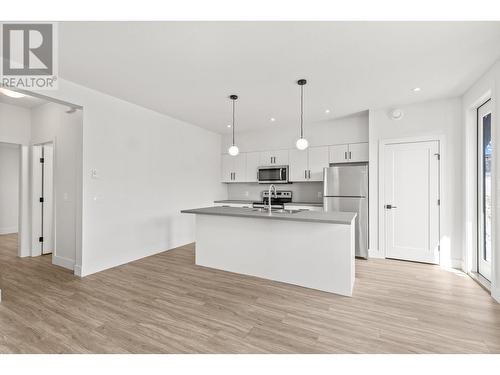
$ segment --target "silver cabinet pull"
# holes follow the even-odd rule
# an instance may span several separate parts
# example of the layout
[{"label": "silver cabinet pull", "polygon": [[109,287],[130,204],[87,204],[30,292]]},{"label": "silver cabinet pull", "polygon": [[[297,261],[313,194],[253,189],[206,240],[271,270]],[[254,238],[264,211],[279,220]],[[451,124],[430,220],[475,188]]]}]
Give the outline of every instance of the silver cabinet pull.
[{"label": "silver cabinet pull", "polygon": [[312,171],[308,170],[308,178],[311,179],[311,172]]},{"label": "silver cabinet pull", "polygon": [[307,170],[304,170],[304,178],[307,179]]},{"label": "silver cabinet pull", "polygon": [[351,152],[349,150],[349,159],[351,159]]},{"label": "silver cabinet pull", "polygon": [[347,159],[347,152],[346,150],[344,157],[345,156],[346,161]]}]

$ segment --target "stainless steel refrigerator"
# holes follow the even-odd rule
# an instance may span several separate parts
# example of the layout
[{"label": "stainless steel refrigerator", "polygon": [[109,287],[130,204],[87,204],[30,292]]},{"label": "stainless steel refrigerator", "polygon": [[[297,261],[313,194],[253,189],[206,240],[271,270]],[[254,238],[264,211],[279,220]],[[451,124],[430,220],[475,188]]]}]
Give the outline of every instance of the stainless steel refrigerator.
[{"label": "stainless steel refrigerator", "polygon": [[325,211],[334,211],[355,212],[358,214],[355,222],[356,228],[356,241],[355,252],[357,257],[368,258],[368,163],[357,163],[339,164],[331,164],[329,168],[324,168],[324,195],[323,202]]}]

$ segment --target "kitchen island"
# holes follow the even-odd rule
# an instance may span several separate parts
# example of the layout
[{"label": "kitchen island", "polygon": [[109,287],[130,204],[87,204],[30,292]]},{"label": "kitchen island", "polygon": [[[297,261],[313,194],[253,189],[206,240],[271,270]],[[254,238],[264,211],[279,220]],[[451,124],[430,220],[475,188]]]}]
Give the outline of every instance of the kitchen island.
[{"label": "kitchen island", "polygon": [[288,210],[274,211],[270,214],[265,210],[229,207],[208,207],[180,211],[196,215],[196,264],[202,266],[274,280],[351,297],[355,274],[354,264],[355,252],[355,221],[356,213],[337,212],[294,211]]}]

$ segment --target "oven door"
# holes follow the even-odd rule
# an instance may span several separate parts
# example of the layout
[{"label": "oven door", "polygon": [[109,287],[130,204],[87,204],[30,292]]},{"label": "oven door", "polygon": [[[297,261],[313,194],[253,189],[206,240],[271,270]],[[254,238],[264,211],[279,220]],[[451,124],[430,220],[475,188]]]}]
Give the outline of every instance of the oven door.
[{"label": "oven door", "polygon": [[258,170],[258,183],[288,183],[288,166],[280,166],[272,167],[266,166],[268,167],[260,167]]}]

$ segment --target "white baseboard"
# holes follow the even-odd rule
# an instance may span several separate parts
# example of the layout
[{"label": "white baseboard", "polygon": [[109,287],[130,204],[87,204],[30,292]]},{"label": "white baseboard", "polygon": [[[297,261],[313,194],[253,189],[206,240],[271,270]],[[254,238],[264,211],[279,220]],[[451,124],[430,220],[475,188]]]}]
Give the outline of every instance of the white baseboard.
[{"label": "white baseboard", "polygon": [[385,259],[385,255],[382,252],[377,249],[369,249],[368,252],[369,258]]},{"label": "white baseboard", "polygon": [[496,301],[496,302],[500,303],[500,288],[492,286],[491,291],[491,295]]},{"label": "white baseboard", "polygon": [[74,274],[79,277],[82,277],[82,270],[81,265],[79,265],[75,264],[74,269]]},{"label": "white baseboard", "polygon": [[12,227],[6,227],[0,228],[0,235],[10,234],[17,233],[18,233],[18,227],[16,226]]},{"label": "white baseboard", "polygon": [[464,270],[464,268],[465,268],[462,260],[460,259],[451,259],[451,267],[455,269]]},{"label": "white baseboard", "polygon": [[67,258],[61,257],[53,254],[52,257],[52,263],[55,265],[59,266],[72,270],[74,270],[75,263],[74,260]]}]

